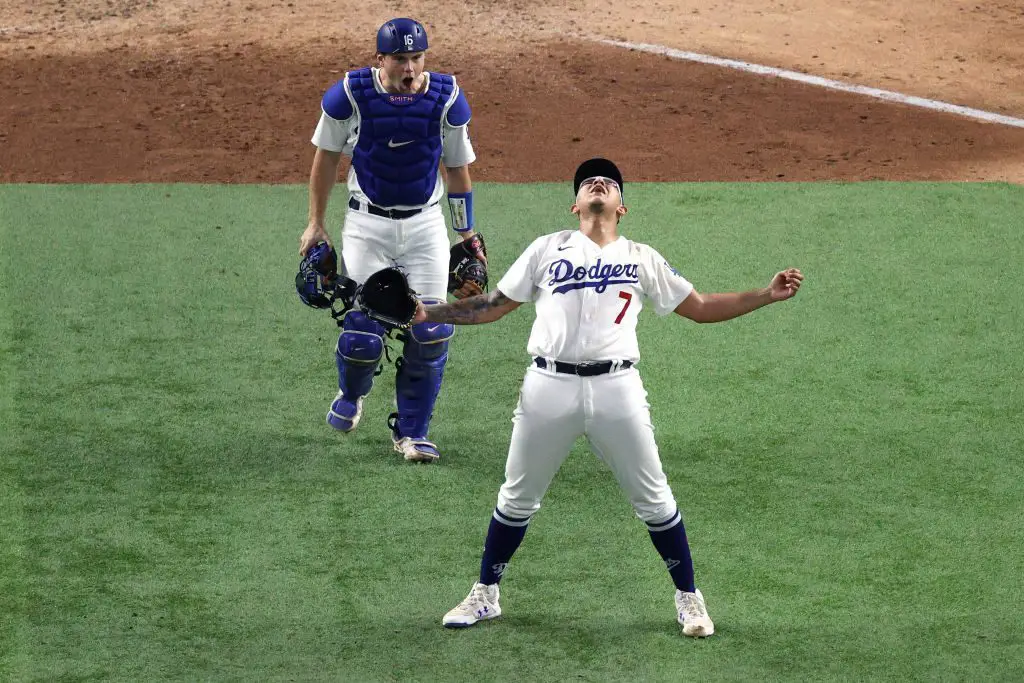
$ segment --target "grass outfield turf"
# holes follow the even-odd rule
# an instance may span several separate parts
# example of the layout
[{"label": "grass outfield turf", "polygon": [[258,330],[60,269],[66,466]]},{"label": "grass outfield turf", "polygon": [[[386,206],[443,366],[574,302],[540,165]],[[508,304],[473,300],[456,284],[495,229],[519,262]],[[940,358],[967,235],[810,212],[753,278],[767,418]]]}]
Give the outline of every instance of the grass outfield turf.
[{"label": "grass outfield turf", "polygon": [[[304,187],[0,186],[0,512],[0,680],[602,681],[741,680],[1021,680],[1024,676],[1022,545],[1024,318],[1024,188],[1003,185],[868,184],[638,185],[627,186],[626,236],[650,243],[704,292],[760,286],[782,266],[800,266],[808,278],[797,299],[728,323],[707,326],[641,314],[641,364],[666,469],[686,518],[699,580],[719,632],[705,642],[683,639],[675,625],[670,581],[644,530],[610,476],[580,442],[558,476],[503,582],[503,618],[467,631],[444,631],[439,620],[470,588],[499,484],[533,311],[528,306],[496,324],[458,330],[432,432],[444,455],[439,466],[409,466],[392,453],[384,422],[392,401],[393,367],[379,378],[358,432],[344,438],[322,422],[336,380],[331,353],[337,330],[327,315],[300,305],[292,286],[305,207]],[[478,186],[478,218],[499,275],[535,236],[573,224],[566,185]]]}]

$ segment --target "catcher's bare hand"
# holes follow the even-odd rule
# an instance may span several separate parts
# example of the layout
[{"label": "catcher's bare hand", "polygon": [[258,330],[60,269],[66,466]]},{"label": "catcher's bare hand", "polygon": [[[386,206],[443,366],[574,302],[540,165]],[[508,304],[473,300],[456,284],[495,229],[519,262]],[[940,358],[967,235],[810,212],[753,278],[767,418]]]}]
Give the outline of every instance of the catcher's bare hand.
[{"label": "catcher's bare hand", "polygon": [[773,278],[769,286],[769,290],[772,301],[782,301],[792,297],[796,294],[800,287],[804,277],[801,271],[796,268],[790,268],[776,274]]},{"label": "catcher's bare hand", "polygon": [[305,256],[309,249],[318,243],[322,241],[332,244],[328,234],[321,223],[310,222],[300,237],[300,243],[299,252],[301,256]]}]

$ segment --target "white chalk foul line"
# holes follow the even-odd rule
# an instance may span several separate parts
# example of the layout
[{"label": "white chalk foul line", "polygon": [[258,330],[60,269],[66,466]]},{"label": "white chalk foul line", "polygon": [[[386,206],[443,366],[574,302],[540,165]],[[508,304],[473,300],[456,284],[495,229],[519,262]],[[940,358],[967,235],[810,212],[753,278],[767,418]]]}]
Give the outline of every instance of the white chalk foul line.
[{"label": "white chalk foul line", "polygon": [[813,75],[730,59],[675,49],[658,45],[601,39],[598,42],[614,46],[671,57],[674,59],[691,61],[795,81],[834,90],[853,93],[893,102],[954,114],[987,122],[1024,128],[1024,119],[933,100],[870,87],[840,82]]}]

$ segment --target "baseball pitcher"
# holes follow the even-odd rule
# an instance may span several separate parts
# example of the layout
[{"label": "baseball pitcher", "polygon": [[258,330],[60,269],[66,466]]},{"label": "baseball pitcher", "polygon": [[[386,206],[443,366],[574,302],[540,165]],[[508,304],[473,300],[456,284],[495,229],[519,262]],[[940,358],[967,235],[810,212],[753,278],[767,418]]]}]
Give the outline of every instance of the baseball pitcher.
[{"label": "baseball pitcher", "polygon": [[662,467],[643,384],[636,366],[640,358],[636,332],[639,311],[646,300],[660,316],[673,312],[700,323],[724,321],[796,295],[804,276],[794,267],[777,273],[766,288],[736,293],[701,294],[654,249],[618,235],[618,222],[628,211],[622,202],[623,178],[614,164],[606,159],[590,159],[579,166],[574,178],[575,200],[571,211],[579,217],[579,228],[539,237],[517,260],[490,294],[470,297],[451,304],[420,306],[415,319],[447,324],[475,324],[495,321],[526,302],[535,302],[536,317],[528,343],[531,359],[515,410],[505,476],[489,526],[478,579],[466,599],[442,617],[445,627],[465,627],[500,615],[499,584],[551,482],[579,435],[585,435],[596,455],[608,465],[647,530],[674,583],[677,620],[686,636],[705,637],[715,633],[702,593],[696,588],[692,560],[681,514]]}]

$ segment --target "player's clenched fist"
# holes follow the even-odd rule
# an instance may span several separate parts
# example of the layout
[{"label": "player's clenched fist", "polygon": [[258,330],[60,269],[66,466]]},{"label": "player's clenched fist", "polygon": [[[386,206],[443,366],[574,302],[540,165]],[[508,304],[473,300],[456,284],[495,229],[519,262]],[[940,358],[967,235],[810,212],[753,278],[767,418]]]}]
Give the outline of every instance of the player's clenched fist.
[{"label": "player's clenched fist", "polygon": [[773,301],[781,301],[790,298],[796,294],[799,289],[804,277],[801,271],[796,268],[790,268],[776,274],[773,278],[769,286],[770,294]]}]

